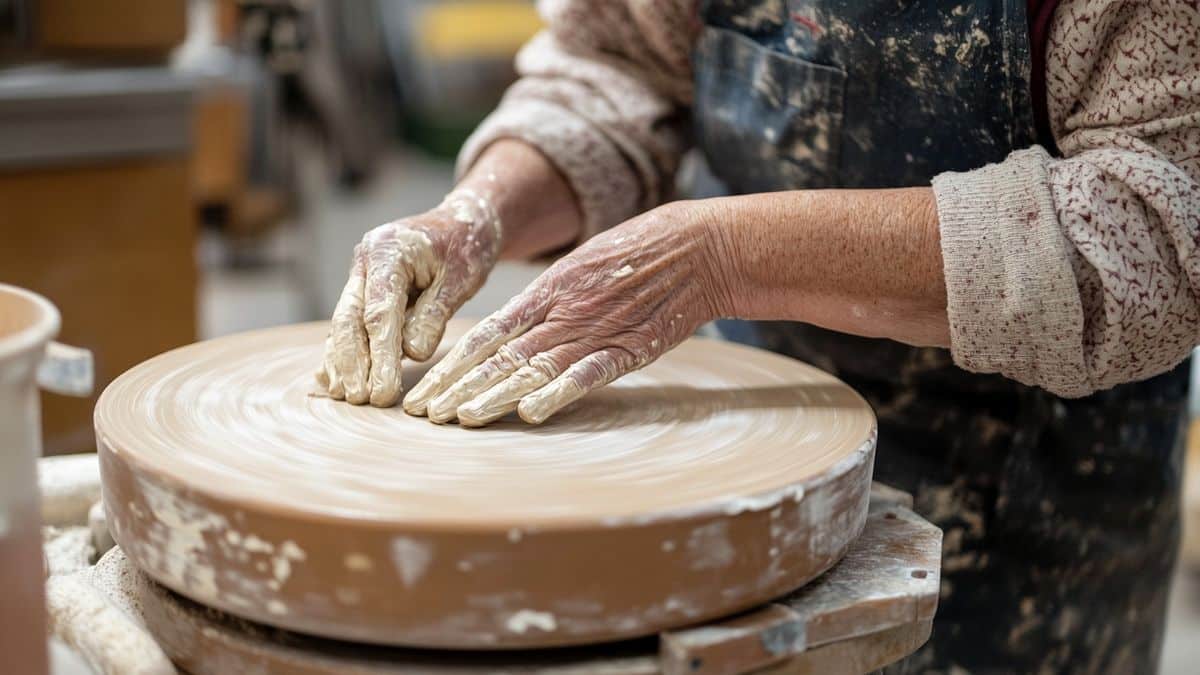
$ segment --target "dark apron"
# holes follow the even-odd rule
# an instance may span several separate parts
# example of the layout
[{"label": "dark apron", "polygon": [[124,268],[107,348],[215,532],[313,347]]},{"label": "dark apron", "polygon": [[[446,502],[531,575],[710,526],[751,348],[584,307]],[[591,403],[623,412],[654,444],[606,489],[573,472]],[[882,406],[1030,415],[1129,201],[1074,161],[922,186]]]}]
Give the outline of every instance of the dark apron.
[{"label": "dark apron", "polygon": [[[838,334],[794,322],[721,322],[726,336],[810,361],[840,376],[869,400],[880,419],[875,478],[915,494],[917,510],[945,530],[941,601],[931,641],[890,672],[949,671],[956,666],[972,672],[1157,672],[1168,589],[1177,548],[1181,457],[1188,377],[1186,364],[1165,375],[1073,401],[997,376],[971,374],[955,367],[948,351]],[[733,193],[831,187],[862,188],[926,185],[941,171],[974,169],[1036,142],[1030,95],[1026,0],[715,0],[701,4],[704,28],[695,53],[695,133],[711,171]]]}]

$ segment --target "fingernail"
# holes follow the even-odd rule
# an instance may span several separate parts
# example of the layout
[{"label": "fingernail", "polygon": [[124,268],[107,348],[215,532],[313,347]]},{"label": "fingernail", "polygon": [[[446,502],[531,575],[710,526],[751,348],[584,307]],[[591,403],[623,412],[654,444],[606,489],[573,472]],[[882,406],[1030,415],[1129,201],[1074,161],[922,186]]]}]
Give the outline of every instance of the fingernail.
[{"label": "fingernail", "polygon": [[538,425],[544,422],[549,416],[538,413],[532,415],[525,406],[518,406],[518,416],[525,422],[532,425]]},{"label": "fingernail", "polygon": [[331,371],[331,376],[327,392],[332,400],[343,400],[345,395],[343,383],[335,371]]},{"label": "fingernail", "polygon": [[472,401],[459,406],[456,411],[456,414],[460,425],[468,427],[481,427],[503,416],[504,412],[498,413],[486,411],[486,406],[478,401]]},{"label": "fingernail", "polygon": [[427,404],[429,399],[436,389],[436,383],[430,381],[429,375],[421,379],[408,394],[404,397],[403,404],[403,408],[407,413],[418,416],[422,416],[426,415],[427,409]]},{"label": "fingernail", "polygon": [[430,357],[436,346],[432,344],[433,340],[433,336],[430,332],[422,330],[408,337],[408,342],[409,356],[414,359],[419,360],[425,360]]},{"label": "fingernail", "polygon": [[462,395],[462,389],[458,387],[453,387],[432,399],[427,406],[427,415],[433,422],[444,423],[452,421],[456,418],[457,408],[465,401],[466,397]]},{"label": "fingernail", "polygon": [[552,379],[548,373],[538,367],[526,366],[516,371],[507,379],[487,390],[471,401],[459,407],[457,411],[460,423],[466,421],[468,426],[479,424],[486,424],[499,419],[518,409],[520,401],[527,395],[543,386]]},{"label": "fingernail", "polygon": [[537,425],[545,421],[555,410],[546,405],[546,397],[529,397],[522,401],[518,406],[517,411],[520,418],[527,423]]},{"label": "fingernail", "polygon": [[396,383],[391,386],[383,386],[372,390],[369,401],[372,406],[384,408],[394,406],[399,398],[401,391],[401,387]]},{"label": "fingernail", "polygon": [[522,399],[517,409],[518,415],[526,422],[532,424],[540,424],[566,406],[579,398],[581,394],[572,384],[570,380],[559,380]]}]

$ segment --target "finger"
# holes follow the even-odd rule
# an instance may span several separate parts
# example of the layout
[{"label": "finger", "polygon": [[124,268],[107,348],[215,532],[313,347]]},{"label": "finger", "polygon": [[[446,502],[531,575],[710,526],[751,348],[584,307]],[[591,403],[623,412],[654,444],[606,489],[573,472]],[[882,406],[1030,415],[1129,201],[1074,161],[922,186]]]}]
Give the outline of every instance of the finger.
[{"label": "finger", "polygon": [[521,335],[542,318],[544,301],[532,299],[524,292],[512,300],[503,308],[478,324],[464,335],[443,359],[436,364],[404,398],[404,411],[414,415],[426,415],[428,402],[444,391],[470,370],[497,351],[500,346]]},{"label": "finger", "polygon": [[344,399],[344,389],[341,381],[337,374],[330,356],[333,352],[333,346],[331,337],[327,338],[325,351],[326,355],[325,360],[316,375],[318,383],[327,394],[332,398],[336,400]]},{"label": "finger", "polygon": [[332,346],[331,333],[327,333],[323,350],[321,363],[314,375],[317,383],[319,387],[323,392],[328,393],[330,386],[331,380],[328,368],[328,362]]},{"label": "finger", "polygon": [[479,396],[498,383],[528,364],[530,357],[546,351],[568,337],[561,327],[548,324],[541,324],[497,349],[496,353],[473,368],[428,403],[427,414],[434,423],[445,423],[455,420],[460,405]]},{"label": "finger", "polygon": [[365,403],[368,397],[367,380],[370,364],[370,357],[366,332],[363,323],[363,298],[366,270],[365,250],[361,246],[355,249],[355,258],[350,275],[336,306],[331,326],[329,357],[327,369],[331,371],[330,394],[336,398],[343,398],[352,403]]},{"label": "finger", "polygon": [[529,358],[528,364],[480,395],[459,406],[456,414],[462,426],[481,426],[494,421],[516,410],[521,399],[553,380],[571,364],[588,354],[592,348],[582,343],[574,342],[558,346]]},{"label": "finger", "polygon": [[403,334],[403,347],[405,355],[417,361],[425,361],[431,357],[442,338],[446,324],[452,314],[457,308],[442,277],[438,277],[417,299],[412,309],[405,318]]},{"label": "finger", "polygon": [[588,355],[569,366],[553,381],[522,399],[517,408],[518,415],[529,424],[540,424],[558,411],[581,398],[589,392],[613,381],[645,364],[645,360],[640,359],[627,350],[616,348],[608,348]]},{"label": "finger", "polygon": [[363,319],[369,342],[370,354],[369,401],[373,406],[386,407],[396,404],[401,392],[402,326],[407,303],[410,272],[402,260],[391,256],[370,261],[365,288],[365,307]]},{"label": "finger", "polygon": [[483,426],[499,419],[516,409],[522,397],[540,388],[553,379],[554,374],[543,367],[531,364],[519,369],[509,377],[477,397],[460,406],[456,412],[461,426],[474,427]]},{"label": "finger", "polygon": [[451,422],[457,417],[457,410],[460,405],[480,394],[514,373],[528,362],[525,358],[516,354],[506,345],[502,345],[495,354],[470,370],[465,375],[427,403],[427,414],[430,420],[439,424]]}]

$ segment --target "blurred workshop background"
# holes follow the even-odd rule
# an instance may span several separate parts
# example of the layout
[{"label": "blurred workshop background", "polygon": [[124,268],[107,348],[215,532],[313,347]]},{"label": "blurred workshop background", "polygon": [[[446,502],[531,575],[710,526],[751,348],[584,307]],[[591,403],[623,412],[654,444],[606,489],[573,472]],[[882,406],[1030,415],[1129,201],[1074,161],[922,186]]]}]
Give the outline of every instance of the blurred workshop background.
[{"label": "blurred workshop background", "polygon": [[[541,26],[533,4],[525,0],[446,2],[431,0],[331,2],[288,0],[0,0],[0,211],[5,233],[0,279],[44,293],[64,315],[61,341],[93,349],[100,386],[134,364],[172,347],[219,335],[285,323],[329,317],[346,278],[353,246],[373,226],[435,206],[451,185],[455,152],[515,77],[511,62],[518,48]],[[91,401],[47,396],[43,405],[46,455],[92,449]],[[465,313],[483,316],[537,275],[537,266],[503,265]]]},{"label": "blurred workshop background", "polygon": [[[0,0],[0,280],[35,290],[55,302],[63,314],[61,341],[93,350],[100,387],[130,366],[165,350],[203,338],[273,325],[328,317],[343,284],[352,247],[372,226],[434,206],[451,185],[453,156],[470,131],[492,108],[513,78],[512,56],[541,25],[530,0],[189,0]],[[1186,535],[1163,666],[1165,672],[1195,672],[1200,650],[1200,580],[1186,570],[1200,570],[1200,434],[1194,433],[1189,458]],[[91,401],[44,395],[45,453],[59,454],[92,450]],[[538,265],[505,263],[462,314],[485,315],[537,275]]]}]

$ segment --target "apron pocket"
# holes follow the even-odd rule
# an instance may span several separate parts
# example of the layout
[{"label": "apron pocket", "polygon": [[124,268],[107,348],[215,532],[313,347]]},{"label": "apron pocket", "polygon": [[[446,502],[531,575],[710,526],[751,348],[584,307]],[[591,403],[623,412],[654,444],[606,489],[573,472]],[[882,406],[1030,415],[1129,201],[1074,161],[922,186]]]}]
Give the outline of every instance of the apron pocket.
[{"label": "apron pocket", "polygon": [[846,73],[841,68],[813,63],[763,46],[737,32],[709,26],[705,27],[695,50],[695,102],[693,110],[697,141],[713,173],[722,179],[732,191],[742,193],[836,186]]}]

